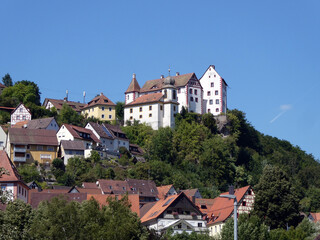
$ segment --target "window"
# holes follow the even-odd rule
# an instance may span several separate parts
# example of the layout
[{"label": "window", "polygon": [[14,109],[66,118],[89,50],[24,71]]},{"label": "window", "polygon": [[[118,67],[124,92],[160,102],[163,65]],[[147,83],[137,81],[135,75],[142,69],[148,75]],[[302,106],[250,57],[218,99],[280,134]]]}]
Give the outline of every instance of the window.
[{"label": "window", "polygon": [[190,101],[193,101],[193,97],[190,97]]},{"label": "window", "polygon": [[37,146],[37,150],[43,150],[43,146],[39,145]]},{"label": "window", "polygon": [[176,111],[176,106],[173,106],[173,110]]},{"label": "window", "polygon": [[209,100],[209,104],[212,105],[213,104],[213,100],[211,100],[213,99]]},{"label": "window", "polygon": [[127,95],[127,100],[129,100],[129,95]]},{"label": "window", "polygon": [[102,105],[101,110],[104,111],[105,109],[104,105],[103,107]]},{"label": "window", "polygon": [[219,99],[216,99],[216,104],[219,104]]},{"label": "window", "polygon": [[193,90],[191,89],[189,89],[189,93],[192,94],[193,92]]},{"label": "window", "polygon": [[211,92],[209,90],[207,93],[207,96],[210,96],[211,94]]},{"label": "window", "polygon": [[113,108],[109,107],[109,111],[112,111],[112,109]]},{"label": "window", "polygon": [[28,152],[26,155],[27,160],[28,159],[30,159],[30,154]]},{"label": "window", "polygon": [[19,112],[23,112],[23,109],[22,108],[18,109],[21,111]]},{"label": "window", "polygon": [[16,120],[20,120],[20,116],[16,116]]},{"label": "window", "polygon": [[211,83],[211,87],[214,87],[214,83],[212,81]]},{"label": "window", "polygon": [[212,110],[208,109],[208,113],[212,112],[210,111]]},{"label": "window", "polygon": [[195,102],[198,102],[198,98],[195,98]]},{"label": "window", "polygon": [[195,88],[194,93],[196,96],[197,94],[197,90]]},{"label": "window", "polygon": [[149,110],[152,110],[152,106],[149,106]]},{"label": "window", "polygon": [[202,223],[198,223],[198,227],[202,227]]},{"label": "window", "polygon": [[213,76],[216,77],[216,75]]},{"label": "window", "polygon": [[134,119],[132,118],[134,117],[130,116],[130,120]]},{"label": "window", "polygon": [[181,89],[179,87],[178,89],[178,93],[181,93]]},{"label": "window", "polygon": [[242,206],[246,206],[246,201],[243,201],[242,204]]},{"label": "window", "polygon": [[112,119],[112,115],[109,115],[109,119]]},{"label": "window", "polygon": [[176,90],[173,90],[172,94],[172,98],[175,99],[176,99]]},{"label": "window", "polygon": [[54,151],[54,147],[50,146],[47,146],[47,150],[50,151]]},{"label": "window", "polygon": [[163,110],[163,106],[161,104],[160,106],[160,110]]},{"label": "window", "polygon": [[23,116],[22,119],[25,120],[26,120],[26,116]]},{"label": "window", "polygon": [[105,117],[103,113],[101,116],[101,118],[104,118]]},{"label": "window", "polygon": [[219,108],[216,108],[216,112],[219,112]]},{"label": "window", "polygon": [[140,115],[139,117],[141,120],[142,116],[142,115]]},{"label": "window", "polygon": [[142,112],[142,107],[141,108],[140,106],[139,111]]},{"label": "window", "polygon": [[215,95],[218,95],[218,90],[216,90],[215,93]]},{"label": "window", "polygon": [[131,107],[130,112],[131,113],[133,113],[133,109]]},{"label": "window", "polygon": [[150,112],[149,117],[152,117],[152,114]]}]

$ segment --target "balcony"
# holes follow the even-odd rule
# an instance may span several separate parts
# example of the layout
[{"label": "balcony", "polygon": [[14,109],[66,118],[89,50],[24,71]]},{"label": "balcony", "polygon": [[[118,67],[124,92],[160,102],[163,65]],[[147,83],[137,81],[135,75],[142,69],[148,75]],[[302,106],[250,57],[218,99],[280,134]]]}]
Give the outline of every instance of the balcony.
[{"label": "balcony", "polygon": [[26,157],[18,157],[14,156],[14,162],[26,162]]},{"label": "balcony", "polygon": [[24,152],[25,154],[26,150],[26,147],[16,147],[15,145],[14,150],[14,152]]}]

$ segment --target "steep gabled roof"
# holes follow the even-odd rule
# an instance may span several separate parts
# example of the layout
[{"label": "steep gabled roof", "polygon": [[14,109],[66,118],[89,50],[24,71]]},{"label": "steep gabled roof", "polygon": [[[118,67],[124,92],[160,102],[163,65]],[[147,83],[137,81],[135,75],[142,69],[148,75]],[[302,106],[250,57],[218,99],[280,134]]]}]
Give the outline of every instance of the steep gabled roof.
[{"label": "steep gabled roof", "polygon": [[[150,80],[146,82],[140,90],[140,92],[143,92],[154,91],[163,87],[163,83],[165,78],[159,78],[161,79]],[[195,73],[187,73],[189,74],[184,74],[172,77],[175,79],[175,87],[180,87],[184,86],[188,83],[191,78],[196,78],[196,77]]]},{"label": "steep gabled roof", "polygon": [[30,110],[22,103],[21,103],[10,113],[13,114],[21,105],[31,114]]},{"label": "steep gabled roof", "polygon": [[132,194],[133,192],[131,191],[129,186],[127,182],[126,181],[118,180],[114,180],[98,179],[100,187],[104,193],[105,194],[124,194],[128,192],[128,193]]},{"label": "steep gabled roof", "polygon": [[176,195],[172,195],[168,197],[165,199],[161,199],[155,203],[151,209],[146,213],[144,215],[141,219],[142,224],[143,223],[159,217],[165,210],[171,206],[176,204],[180,199],[184,198],[194,207],[194,211],[197,212],[202,215],[202,212],[199,210],[197,208],[187,196],[182,192],[180,194]]},{"label": "steep gabled roof", "polygon": [[222,80],[225,84],[227,87],[228,85],[226,82],[215,69],[215,65],[209,65],[209,66],[205,72],[203,74],[199,80],[201,80],[210,67],[212,67],[214,70]]},{"label": "steep gabled roof", "polygon": [[110,106],[115,106],[115,104],[109,99],[101,93],[101,94],[93,99],[89,102],[87,102],[89,103],[82,108],[84,109],[92,107],[99,105]]},{"label": "steep gabled roof", "polygon": [[155,199],[158,195],[158,191],[154,181],[148,180],[129,179],[126,180],[133,194],[137,193],[141,196],[150,197],[155,197]]},{"label": "steep gabled roof", "polygon": [[320,222],[320,213],[319,212],[317,213],[310,212],[311,217],[312,215],[313,222]]},{"label": "steep gabled roof", "polygon": [[91,122],[87,123],[90,124],[92,128],[96,131],[99,136],[103,138],[113,139],[113,137],[107,134],[105,130],[104,131],[104,126],[97,123]]},{"label": "steep gabled roof", "polygon": [[135,77],[135,74],[128,88],[125,93],[134,92],[139,92],[140,90],[140,86],[137,81]]},{"label": "steep gabled roof", "polygon": [[125,134],[121,129],[119,125],[113,125],[105,123],[103,123],[102,126],[105,127],[112,136],[114,138],[118,138],[129,141]]},{"label": "steep gabled roof", "polygon": [[81,140],[90,141],[90,139],[82,138],[84,137],[80,136],[80,133],[85,133],[90,135],[90,137],[94,142],[99,143],[100,141],[90,129],[88,129],[81,127],[76,126],[68,124],[63,124],[71,134],[73,137]]},{"label": "steep gabled roof", "polygon": [[64,150],[85,150],[85,147],[83,142],[79,141],[73,141],[65,140],[61,140],[61,142],[60,143]]},{"label": "steep gabled roof", "polygon": [[158,193],[158,198],[161,199],[165,198],[167,195],[169,191],[173,186],[172,184],[170,185],[168,185],[157,187]]},{"label": "steep gabled roof", "polygon": [[12,162],[11,162],[6,153],[4,150],[1,150],[0,153],[0,167],[2,167],[6,170],[8,174],[3,174],[0,178],[0,182],[14,182],[21,181],[21,177],[18,172],[16,168]]},{"label": "steep gabled roof", "polygon": [[143,104],[152,103],[160,102],[162,98],[164,95],[161,93],[149,93],[151,94],[146,94],[139,97],[132,102],[129,103],[125,105],[125,107],[137,105]]},{"label": "steep gabled roof", "polygon": [[17,144],[26,144],[41,145],[54,146],[58,146],[58,142],[55,130],[35,129],[15,128],[10,128],[8,132],[8,136],[10,137],[10,143]]},{"label": "steep gabled roof", "polygon": [[[233,212],[234,208],[233,204],[235,200],[231,199],[219,197],[218,197],[213,200],[215,200],[211,208],[208,212],[210,218],[213,214],[213,218],[208,222],[208,225],[214,224],[219,222],[223,222],[228,218],[230,217]],[[250,188],[251,190],[251,186],[248,186],[237,189],[235,189],[235,193],[234,194],[237,199],[238,204]],[[226,195],[230,193],[226,192],[224,193],[219,194],[221,195]]]},{"label": "steep gabled roof", "polygon": [[46,129],[48,127],[52,120],[54,120],[54,117],[50,117],[48,118],[36,119],[30,120],[27,124],[27,128],[30,129]]},{"label": "steep gabled roof", "polygon": [[77,112],[81,112],[82,109],[86,104],[78,102],[63,100],[58,99],[54,99],[46,98],[44,101],[43,106],[44,106],[49,102],[53,103],[52,104],[58,111],[62,109],[63,104],[65,103],[69,106],[74,110]]}]

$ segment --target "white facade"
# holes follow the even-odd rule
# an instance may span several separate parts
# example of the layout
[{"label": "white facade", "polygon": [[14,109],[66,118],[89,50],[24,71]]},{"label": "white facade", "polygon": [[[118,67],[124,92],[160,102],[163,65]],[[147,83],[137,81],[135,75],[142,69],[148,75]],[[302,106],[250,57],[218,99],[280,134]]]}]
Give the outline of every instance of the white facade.
[{"label": "white facade", "polygon": [[15,125],[17,123],[22,121],[26,121],[31,120],[31,114],[29,110],[21,103],[21,105],[20,103],[16,109],[15,109],[11,115],[11,125]]},{"label": "white facade", "polygon": [[206,113],[211,113],[214,115],[219,115],[222,113],[226,114],[227,108],[227,85],[223,78],[218,74],[213,65],[210,65],[209,67],[201,78],[200,81],[201,85],[203,88],[203,112]]},{"label": "white facade", "polygon": [[75,139],[71,133],[69,131],[63,124],[60,129],[58,131],[56,135],[57,135],[57,139],[59,144],[60,144],[61,140],[67,140],[71,141],[75,140]]},{"label": "white facade", "polygon": [[0,125],[0,150],[5,150],[6,143],[7,139],[7,135],[4,131],[2,127]]}]

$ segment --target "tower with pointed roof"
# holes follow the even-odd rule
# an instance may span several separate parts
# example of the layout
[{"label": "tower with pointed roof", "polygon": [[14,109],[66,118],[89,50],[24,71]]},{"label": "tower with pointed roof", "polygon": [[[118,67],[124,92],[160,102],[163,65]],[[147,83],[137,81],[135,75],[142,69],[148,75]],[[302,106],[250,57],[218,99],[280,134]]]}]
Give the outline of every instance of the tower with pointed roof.
[{"label": "tower with pointed roof", "polygon": [[173,128],[175,125],[175,112],[176,114],[178,108],[177,95],[176,89],[174,85],[175,84],[175,80],[172,76],[168,76],[164,81],[162,89],[162,93],[164,97],[163,102],[163,115],[162,126],[165,127],[169,127]]},{"label": "tower with pointed roof", "polygon": [[131,103],[132,102],[137,98],[139,97],[140,88],[139,84],[136,79],[136,75],[134,72],[132,80],[128,88],[125,93],[125,104]]}]

